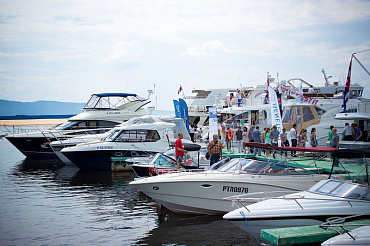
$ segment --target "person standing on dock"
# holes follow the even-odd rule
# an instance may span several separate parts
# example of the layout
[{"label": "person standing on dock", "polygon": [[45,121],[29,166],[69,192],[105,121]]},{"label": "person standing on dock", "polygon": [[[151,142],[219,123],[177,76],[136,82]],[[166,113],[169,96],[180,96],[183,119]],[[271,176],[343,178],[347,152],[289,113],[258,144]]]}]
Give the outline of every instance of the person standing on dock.
[{"label": "person standing on dock", "polygon": [[189,127],[189,132],[191,139],[191,140],[194,144],[195,140],[194,138],[195,130],[193,124],[190,124]]},{"label": "person standing on dock", "polygon": [[[248,138],[249,142],[254,142],[254,138],[253,135],[254,127],[256,126],[252,125],[251,126],[247,133]],[[249,151],[247,152],[252,153],[253,153],[253,149],[254,151],[253,147],[249,147]]]},{"label": "person standing on dock", "polygon": [[182,133],[178,133],[178,139],[176,139],[175,144],[175,153],[177,165],[176,168],[179,169],[181,164],[184,160],[184,156],[186,152],[186,150],[184,148],[182,141],[183,135]]},{"label": "person standing on dock", "polygon": [[[271,145],[274,147],[278,147],[279,131],[278,132],[277,127],[275,124],[272,128],[271,133],[270,131]],[[276,152],[276,150],[273,150],[273,158],[275,158]]]},{"label": "person standing on dock", "polygon": [[311,141],[311,146],[313,147],[317,147],[318,143],[316,135],[316,128],[312,128],[311,131],[310,137]]},{"label": "person standing on dock", "polygon": [[246,146],[247,148],[246,144],[249,142],[248,137],[248,131],[247,127],[245,127],[243,128],[242,139],[243,148],[245,155],[246,153]]},{"label": "person standing on dock", "polygon": [[212,165],[220,160],[221,157],[222,159],[222,151],[223,147],[221,142],[218,141],[218,135],[216,134],[213,135],[213,140],[208,143],[207,148],[208,151],[210,155],[210,165]]},{"label": "person standing on dock", "polygon": [[[289,134],[290,134],[291,142],[292,147],[297,147],[297,133],[296,126],[298,125],[294,124],[293,125],[293,126],[290,131]],[[296,151],[291,151],[291,155],[293,156],[296,155]]]},{"label": "person standing on dock", "polygon": [[239,153],[243,152],[242,151],[242,147],[243,131],[242,132],[241,127],[238,127],[238,129],[235,133],[235,138],[237,142],[237,145]]},{"label": "person standing on dock", "polygon": [[234,136],[234,132],[232,128],[231,127],[227,130],[226,134],[226,138],[227,150],[230,151],[231,151],[231,147],[233,138]]},{"label": "person standing on dock", "polygon": [[[261,143],[261,131],[259,130],[259,126],[256,126],[254,131],[253,132],[253,138],[254,142],[259,143]],[[255,153],[256,155],[261,156],[261,148],[255,148]]]},{"label": "person standing on dock", "polygon": [[332,125],[331,124],[330,129],[328,133],[329,146],[327,147],[332,147],[333,146],[332,143],[333,134],[332,129],[335,127]]},{"label": "person standing on dock", "polygon": [[334,128],[332,130],[333,135],[332,140],[332,147],[338,149],[339,149],[339,135],[337,134],[337,130],[338,129]]}]

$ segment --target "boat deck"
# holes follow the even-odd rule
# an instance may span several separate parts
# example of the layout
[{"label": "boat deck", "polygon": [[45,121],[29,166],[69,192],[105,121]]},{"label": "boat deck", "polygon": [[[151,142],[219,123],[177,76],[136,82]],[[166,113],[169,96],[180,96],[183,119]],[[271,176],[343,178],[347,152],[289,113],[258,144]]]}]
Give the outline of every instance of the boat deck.
[{"label": "boat deck", "polygon": [[312,226],[292,227],[272,229],[263,229],[261,233],[261,237],[271,243],[275,245],[290,245],[308,243],[320,243],[325,241],[335,236],[341,234],[337,231],[344,232],[345,229],[350,231],[359,227],[370,224],[370,219],[364,219],[362,220],[357,220],[349,222],[344,223],[342,228],[338,226],[339,227],[329,227],[323,228],[318,225]]}]

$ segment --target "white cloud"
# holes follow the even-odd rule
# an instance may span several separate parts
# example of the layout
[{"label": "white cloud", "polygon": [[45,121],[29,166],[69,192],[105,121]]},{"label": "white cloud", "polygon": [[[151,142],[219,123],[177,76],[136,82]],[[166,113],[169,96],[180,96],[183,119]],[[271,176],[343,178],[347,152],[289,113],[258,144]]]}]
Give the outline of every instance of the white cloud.
[{"label": "white cloud", "polygon": [[230,52],[221,41],[217,40],[212,40],[214,41],[208,41],[203,43],[199,45],[193,45],[187,49],[187,52],[186,52],[189,56],[202,57],[210,56],[220,54],[227,52]]},{"label": "white cloud", "polygon": [[[353,0],[253,1],[235,0],[232,4],[228,1],[178,1],[162,0],[156,1],[112,0],[102,1],[42,0],[28,1],[16,0],[12,1],[0,0],[0,91],[4,91],[2,98],[31,100],[47,99],[82,102],[93,92],[124,90],[146,95],[146,89],[157,85],[159,106],[167,107],[173,96],[177,97],[178,84],[183,83],[184,89],[236,86],[240,83],[251,85],[264,82],[266,72],[278,73],[284,78],[300,77],[315,84],[322,81],[321,68],[325,68],[334,77],[339,77],[348,67],[351,53],[369,48],[370,38],[367,29],[370,23],[370,1]],[[368,66],[367,54],[358,57]],[[45,87],[52,84],[45,93]]]}]

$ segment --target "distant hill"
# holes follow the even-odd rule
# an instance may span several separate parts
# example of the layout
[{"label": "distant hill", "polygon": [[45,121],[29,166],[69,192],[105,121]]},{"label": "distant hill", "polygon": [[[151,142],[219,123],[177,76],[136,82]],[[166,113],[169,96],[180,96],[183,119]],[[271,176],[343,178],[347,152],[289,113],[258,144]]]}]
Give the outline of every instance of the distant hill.
[{"label": "distant hill", "polygon": [[69,102],[47,101],[23,102],[16,101],[12,101],[4,100],[0,99],[0,116],[4,116],[27,115],[72,115],[77,114],[83,111],[83,106],[87,103],[73,103]]}]

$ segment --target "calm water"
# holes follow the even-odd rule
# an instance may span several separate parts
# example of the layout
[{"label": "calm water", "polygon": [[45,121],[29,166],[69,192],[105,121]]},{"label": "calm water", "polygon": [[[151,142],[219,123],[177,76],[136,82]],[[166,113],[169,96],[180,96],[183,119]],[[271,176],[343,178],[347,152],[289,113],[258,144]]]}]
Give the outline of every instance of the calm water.
[{"label": "calm water", "polygon": [[164,245],[168,244],[189,245],[256,245],[255,241],[246,233],[225,220],[220,216],[188,216],[172,215],[158,210],[153,202],[128,184],[134,177],[133,172],[82,172],[77,167],[65,165],[57,160],[28,160],[5,139],[0,139],[0,245]]}]

